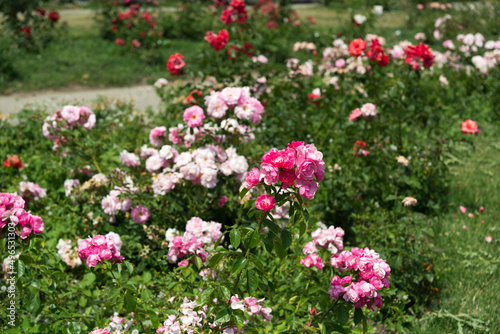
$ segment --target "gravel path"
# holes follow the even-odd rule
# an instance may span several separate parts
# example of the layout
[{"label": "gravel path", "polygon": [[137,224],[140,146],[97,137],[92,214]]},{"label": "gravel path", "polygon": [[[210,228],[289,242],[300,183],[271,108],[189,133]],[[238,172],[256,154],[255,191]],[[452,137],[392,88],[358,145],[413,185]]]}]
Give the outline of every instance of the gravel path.
[{"label": "gravel path", "polygon": [[18,112],[26,105],[43,105],[53,109],[59,108],[65,104],[75,104],[88,105],[100,96],[105,96],[109,98],[114,98],[124,100],[128,100],[132,98],[135,103],[136,109],[143,110],[150,106],[156,109],[161,101],[152,86],[134,86],[136,87],[114,88],[92,89],[86,89],[74,91],[53,91],[26,93],[18,93],[7,96],[0,96],[0,112],[5,115]]}]

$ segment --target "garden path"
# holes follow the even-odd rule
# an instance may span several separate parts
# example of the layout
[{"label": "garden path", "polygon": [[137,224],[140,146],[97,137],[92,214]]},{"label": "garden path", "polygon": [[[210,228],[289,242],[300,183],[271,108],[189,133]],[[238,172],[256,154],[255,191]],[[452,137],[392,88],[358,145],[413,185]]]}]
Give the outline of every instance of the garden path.
[{"label": "garden path", "polygon": [[155,108],[160,104],[161,100],[156,93],[153,86],[144,86],[125,87],[119,88],[102,88],[54,91],[41,91],[29,93],[17,93],[7,96],[0,96],[0,113],[5,115],[19,112],[25,105],[30,104],[47,106],[48,110],[60,107],[64,104],[75,104],[88,105],[100,96],[124,100],[132,99],[135,103],[136,108],[143,111],[150,106]]}]

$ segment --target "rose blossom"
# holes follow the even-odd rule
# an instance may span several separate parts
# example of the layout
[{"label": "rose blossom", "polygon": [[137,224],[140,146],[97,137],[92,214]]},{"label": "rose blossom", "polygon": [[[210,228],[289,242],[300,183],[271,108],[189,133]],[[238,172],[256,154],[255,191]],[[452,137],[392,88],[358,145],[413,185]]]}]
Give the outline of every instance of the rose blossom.
[{"label": "rose blossom", "polygon": [[263,194],[258,197],[255,203],[257,209],[265,211],[269,211],[273,209],[275,205],[275,199],[272,195]]},{"label": "rose blossom", "polygon": [[131,216],[134,221],[138,224],[142,224],[146,222],[149,218],[150,216],[150,212],[146,207],[138,205],[131,212]]}]

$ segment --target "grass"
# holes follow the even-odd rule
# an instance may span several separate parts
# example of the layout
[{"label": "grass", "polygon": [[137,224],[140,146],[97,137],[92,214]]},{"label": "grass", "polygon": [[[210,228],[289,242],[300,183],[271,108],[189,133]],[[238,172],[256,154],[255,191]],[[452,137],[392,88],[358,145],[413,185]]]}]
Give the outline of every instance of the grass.
[{"label": "grass", "polygon": [[0,91],[7,94],[19,91],[28,91],[61,88],[127,86],[150,83],[160,77],[164,77],[168,73],[165,65],[169,55],[176,52],[185,54],[187,62],[196,63],[195,59],[202,44],[194,41],[173,41],[159,50],[159,59],[165,59],[165,62],[150,65],[146,65],[140,57],[130,52],[122,52],[113,43],[100,39],[97,27],[89,14],[69,14],[63,18],[68,24],[68,33],[63,39],[49,45],[38,54],[34,53],[19,53],[14,59],[14,66],[19,72],[19,79],[0,85]]},{"label": "grass", "polygon": [[[498,279],[500,272],[500,229],[498,207],[500,200],[498,171],[500,167],[500,137],[496,135],[482,135],[486,133],[498,133],[498,127],[490,126],[483,130],[483,134],[472,140],[476,143],[476,151],[472,153],[470,147],[465,147],[460,157],[460,163],[451,169],[455,176],[449,212],[435,222],[437,234],[437,245],[444,251],[434,265],[440,275],[440,295],[431,312],[416,324],[414,334],[453,333],[470,333],[497,332],[500,327],[500,314],[497,309],[500,302],[500,283]],[[464,215],[459,209],[460,204],[468,209]],[[486,236],[491,236],[494,240],[490,243],[485,241]],[[484,211],[479,213],[478,208],[484,206]],[[473,214],[473,218],[468,217],[469,212]]]}]

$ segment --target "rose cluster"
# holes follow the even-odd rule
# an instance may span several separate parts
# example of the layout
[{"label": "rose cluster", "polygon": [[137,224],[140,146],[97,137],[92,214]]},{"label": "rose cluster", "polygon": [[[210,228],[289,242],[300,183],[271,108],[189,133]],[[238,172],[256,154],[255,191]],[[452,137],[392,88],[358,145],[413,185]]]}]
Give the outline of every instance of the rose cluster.
[{"label": "rose cluster", "polygon": [[25,163],[21,161],[17,155],[11,155],[13,156],[8,156],[4,162],[3,161],[3,166],[8,168],[13,167],[11,168],[22,169]]},{"label": "rose cluster", "polygon": [[335,254],[343,250],[343,239],[344,233],[343,229],[331,226],[327,228],[327,227],[323,225],[313,232],[311,234],[313,241],[305,244],[302,252],[307,256],[299,262],[306,267],[316,266],[319,270],[323,270],[324,264],[322,258],[316,254],[318,252],[318,248],[327,249],[330,253]]},{"label": "rose cluster", "polygon": [[419,70],[421,63],[426,70],[431,67],[434,63],[434,56],[429,47],[429,46],[423,43],[418,44],[420,45],[409,45],[404,51],[406,55],[406,58],[405,62],[409,65],[415,70]]},{"label": "rose cluster", "polygon": [[26,182],[22,181],[19,186],[20,192],[23,197],[27,200],[29,199],[33,199],[36,201],[38,200],[46,197],[46,189],[42,188],[37,184],[32,182]]},{"label": "rose cluster", "polygon": [[84,106],[78,106],[68,105],[59,110],[58,110],[52,115],[46,118],[42,127],[43,134],[46,138],[55,140],[53,150],[57,150],[59,146],[66,141],[66,138],[60,134],[61,131],[66,129],[71,130],[77,129],[82,127],[89,131],[96,125],[96,116],[90,109]]},{"label": "rose cluster", "polygon": [[120,236],[114,232],[110,232],[106,235],[98,235],[81,241],[78,245],[78,252],[79,258],[86,262],[89,267],[95,267],[98,262],[104,262],[104,259],[118,263],[122,263],[123,258],[120,254],[120,250],[122,246],[122,242]]},{"label": "rose cluster", "polygon": [[217,35],[215,34],[211,31],[206,32],[204,39],[212,46],[215,51],[218,51],[224,49],[224,48],[229,41],[229,34],[227,30],[223,29],[222,28]]},{"label": "rose cluster", "polygon": [[41,234],[44,229],[44,223],[40,216],[33,215],[28,211],[24,210],[25,202],[22,197],[8,193],[0,193],[0,228],[4,228],[8,224],[10,233],[10,227],[20,226],[20,233],[16,228],[16,233],[23,239],[27,238],[31,233],[36,234]]},{"label": "rose cluster", "polygon": [[210,95],[205,96],[205,104],[207,108],[207,115],[215,119],[220,119],[226,116],[227,111],[231,108],[234,108],[234,113],[237,118],[250,121],[254,124],[261,123],[262,115],[265,111],[264,108],[259,100],[250,96],[250,91],[249,87],[225,87],[221,92],[212,91]]},{"label": "rose cluster", "polygon": [[182,304],[180,306],[180,310],[181,316],[169,315],[161,327],[156,330],[156,333],[170,334],[189,333],[194,333],[195,328],[198,328],[202,326],[201,322],[207,317],[206,313],[208,309],[207,305],[197,311],[193,310],[199,306],[196,301],[190,301],[185,297]]},{"label": "rose cluster", "polygon": [[262,182],[267,185],[275,185],[280,183],[283,188],[293,187],[298,188],[300,196],[312,201],[319,186],[319,182],[323,180],[325,173],[323,155],[313,144],[309,144],[305,145],[304,142],[297,142],[293,141],[286,149],[280,151],[276,149],[272,149],[264,154],[262,158],[260,169],[256,168],[248,172],[245,183],[245,188],[250,189]]},{"label": "rose cluster", "polygon": [[391,269],[385,260],[381,259],[376,252],[368,248],[363,249],[357,248],[352,248],[351,251],[344,251],[339,254],[333,254],[331,257],[331,265],[336,268],[341,272],[350,271],[359,274],[358,281],[353,282],[353,274],[342,278],[336,276],[331,279],[331,287],[329,291],[331,299],[337,299],[342,297],[347,301],[353,303],[355,308],[360,308],[364,306],[374,309],[375,306],[380,308],[382,304],[382,299],[379,292],[382,288],[389,288],[390,284],[389,279]]},{"label": "rose cluster", "polygon": [[[166,239],[169,244],[169,249],[167,259],[169,263],[175,263],[180,259],[192,255],[199,256],[203,263],[207,258],[207,253],[204,246],[212,247],[222,235],[221,229],[222,225],[216,222],[207,222],[197,217],[193,217],[186,223],[186,232],[180,237],[178,231],[174,229],[167,230],[166,235]],[[187,266],[188,264],[187,260],[184,260],[179,263],[179,266]]]},{"label": "rose cluster", "polygon": [[232,24],[232,23],[236,22],[240,24],[244,24],[248,17],[245,2],[241,0],[232,0],[229,5],[229,7],[225,8],[222,13],[221,18],[222,22],[228,25]]},{"label": "rose cluster", "polygon": [[369,103],[365,103],[361,108],[357,108],[352,111],[349,117],[348,121],[353,121],[359,117],[362,116],[366,119],[370,117],[375,117],[377,113],[377,109],[375,104]]},{"label": "rose cluster", "polygon": [[72,247],[72,243],[70,239],[66,240],[60,239],[57,245],[56,246],[57,251],[62,261],[65,263],[69,266],[73,268],[76,266],[81,266],[82,262],[78,255],[78,251],[77,247]]},{"label": "rose cluster", "polygon": [[268,321],[272,320],[273,316],[271,315],[272,309],[263,307],[262,308],[261,303],[266,299],[258,299],[254,297],[246,297],[242,300],[239,299],[238,295],[233,295],[230,300],[230,305],[233,310],[237,310],[238,309],[245,312],[249,315],[261,316]]}]

